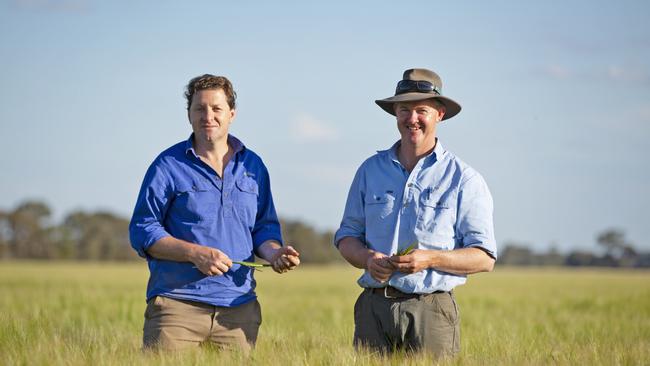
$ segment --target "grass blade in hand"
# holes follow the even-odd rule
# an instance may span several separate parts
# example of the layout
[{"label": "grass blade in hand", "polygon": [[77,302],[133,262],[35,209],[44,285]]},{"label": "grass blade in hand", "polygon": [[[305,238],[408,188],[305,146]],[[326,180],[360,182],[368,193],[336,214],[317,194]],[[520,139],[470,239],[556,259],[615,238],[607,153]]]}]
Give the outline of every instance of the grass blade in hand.
[{"label": "grass blade in hand", "polygon": [[260,270],[259,268],[266,267],[271,267],[271,264],[266,263],[264,264],[252,262],[240,261],[234,261],[231,263],[237,264],[255,269]]}]

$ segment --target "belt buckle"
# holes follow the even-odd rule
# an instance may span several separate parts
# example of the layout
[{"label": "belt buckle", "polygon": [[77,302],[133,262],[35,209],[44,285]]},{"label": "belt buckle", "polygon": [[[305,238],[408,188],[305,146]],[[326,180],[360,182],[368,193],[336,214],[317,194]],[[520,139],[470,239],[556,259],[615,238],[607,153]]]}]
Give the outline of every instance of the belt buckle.
[{"label": "belt buckle", "polygon": [[387,292],[387,291],[389,287],[390,286],[385,286],[384,289],[384,296],[385,298],[394,299],[398,297],[389,296]]}]

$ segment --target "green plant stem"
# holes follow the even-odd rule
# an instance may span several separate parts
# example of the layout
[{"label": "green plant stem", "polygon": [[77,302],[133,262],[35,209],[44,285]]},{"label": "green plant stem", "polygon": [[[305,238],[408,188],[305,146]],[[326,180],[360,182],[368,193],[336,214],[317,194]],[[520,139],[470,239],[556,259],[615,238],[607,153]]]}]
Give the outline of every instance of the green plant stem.
[{"label": "green plant stem", "polygon": [[260,263],[251,262],[241,261],[232,261],[232,263],[238,264],[244,266],[255,268],[264,267],[271,267],[271,264],[265,263],[264,264]]}]

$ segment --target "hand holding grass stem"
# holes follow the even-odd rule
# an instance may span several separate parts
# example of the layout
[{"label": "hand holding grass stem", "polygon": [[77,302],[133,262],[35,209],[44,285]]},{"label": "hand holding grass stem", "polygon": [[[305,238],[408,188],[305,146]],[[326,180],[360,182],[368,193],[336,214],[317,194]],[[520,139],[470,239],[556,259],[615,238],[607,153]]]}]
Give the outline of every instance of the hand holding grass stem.
[{"label": "hand holding grass stem", "polygon": [[396,256],[400,256],[407,255],[412,252],[415,248],[417,246],[418,242],[417,241],[413,243],[406,248],[402,250],[397,252]]}]

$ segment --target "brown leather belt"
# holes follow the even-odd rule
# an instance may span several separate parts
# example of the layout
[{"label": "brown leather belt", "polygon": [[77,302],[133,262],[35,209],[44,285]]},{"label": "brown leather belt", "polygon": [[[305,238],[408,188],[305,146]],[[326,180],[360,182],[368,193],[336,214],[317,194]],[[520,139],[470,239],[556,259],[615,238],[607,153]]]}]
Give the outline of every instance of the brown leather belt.
[{"label": "brown leather belt", "polygon": [[[369,288],[368,290],[375,295],[379,295],[386,298],[417,298],[422,296],[431,295],[429,294],[423,294],[405,293],[391,286],[380,288]],[[436,291],[432,293],[444,293],[447,291]]]}]

